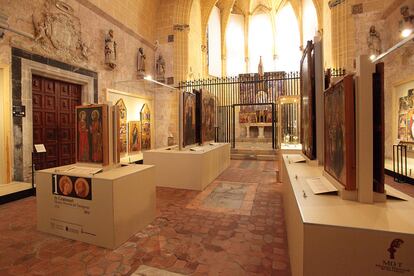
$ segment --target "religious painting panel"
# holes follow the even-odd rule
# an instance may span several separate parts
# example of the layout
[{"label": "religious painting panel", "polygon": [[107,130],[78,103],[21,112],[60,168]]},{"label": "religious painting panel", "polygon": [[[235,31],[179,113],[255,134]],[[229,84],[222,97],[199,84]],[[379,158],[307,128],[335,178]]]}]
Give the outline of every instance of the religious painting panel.
[{"label": "religious painting panel", "polygon": [[196,143],[196,96],[194,93],[184,92],[183,95],[183,147],[194,144]]},{"label": "religious painting panel", "polygon": [[324,96],[324,111],[325,123],[324,127],[325,141],[324,149],[325,157],[325,162],[324,167],[325,171],[345,187],[346,190],[356,190],[355,167],[355,156],[356,152],[355,143],[355,112],[354,110],[355,98],[353,82],[353,75],[347,75],[342,79],[325,91]]},{"label": "religious painting panel", "polygon": [[308,41],[307,46],[304,51],[300,66],[300,76],[301,98],[301,135],[302,151],[308,158],[312,160],[316,158],[316,124],[315,101],[315,89],[314,66],[314,46],[312,41]]},{"label": "religious painting panel", "polygon": [[109,162],[108,139],[109,141],[108,132],[108,106],[104,104],[99,105],[77,106],[76,109],[76,150],[77,162],[92,163],[107,165]]},{"label": "religious painting panel", "polygon": [[213,95],[206,90],[201,90],[201,142],[204,143],[215,140],[215,99]]},{"label": "religious painting panel", "polygon": [[[408,89],[407,95],[399,98],[398,107],[398,123],[397,132],[398,130],[397,138],[402,141],[407,142],[414,142],[414,89]],[[411,150],[411,146],[406,149]]]},{"label": "religious painting panel", "polygon": [[373,76],[373,144],[373,191],[379,193],[384,193],[385,191],[384,185],[385,177],[384,165],[385,159],[385,144],[384,121],[384,63],[376,63],[376,70]]},{"label": "religious painting panel", "polygon": [[129,124],[129,153],[139,152],[141,149],[141,122],[139,121],[130,121]]},{"label": "religious painting panel", "polygon": [[[251,104],[255,102],[257,88],[258,74],[239,74],[240,85],[239,90],[240,104]],[[239,123],[243,124],[244,123],[256,123],[256,114],[253,105],[243,105],[240,107],[239,118]]]},{"label": "religious painting panel", "polygon": [[127,130],[128,126],[127,119],[127,109],[125,104],[122,98],[116,102],[116,106],[118,106],[119,116],[120,120],[120,124],[119,129],[120,127],[119,136],[119,146],[121,155],[127,153],[128,150],[127,145]]},{"label": "religious painting panel", "polygon": [[142,130],[141,137],[141,149],[144,150],[150,150],[151,148],[151,113],[148,104],[144,104],[141,110],[141,126]]}]

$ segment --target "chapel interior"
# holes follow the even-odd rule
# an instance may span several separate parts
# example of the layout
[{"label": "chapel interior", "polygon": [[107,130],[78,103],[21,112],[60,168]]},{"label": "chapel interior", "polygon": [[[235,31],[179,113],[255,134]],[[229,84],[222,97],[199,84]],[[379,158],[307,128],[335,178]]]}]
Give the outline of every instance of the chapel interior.
[{"label": "chapel interior", "polygon": [[212,275],[310,275],[414,275],[414,0],[0,0],[0,275],[145,275],[149,276]]}]

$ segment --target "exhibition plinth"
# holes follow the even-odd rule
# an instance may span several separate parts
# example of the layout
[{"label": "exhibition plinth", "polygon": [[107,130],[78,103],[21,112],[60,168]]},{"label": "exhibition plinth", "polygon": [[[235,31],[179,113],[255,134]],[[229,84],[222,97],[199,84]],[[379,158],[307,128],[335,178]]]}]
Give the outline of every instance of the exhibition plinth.
[{"label": "exhibition plinth", "polygon": [[299,159],[298,155],[288,155],[284,154],[282,165],[282,177],[284,185],[284,207],[292,275],[412,275],[414,271],[414,199],[386,186],[387,194],[392,194],[405,200],[391,199],[381,203],[367,204],[343,199],[331,192],[327,194],[314,194],[315,189],[311,189],[310,182],[318,182],[321,190],[327,181],[323,175],[323,167],[293,162]]},{"label": "exhibition plinth", "polygon": [[144,164],[155,165],[155,180],[156,186],[184,189],[196,190],[201,191],[224,171],[230,164],[230,143],[213,143],[202,146],[198,146],[191,149],[179,150],[177,147],[152,150],[144,152]]},{"label": "exhibition plinth", "polygon": [[48,169],[36,172],[37,196],[37,226],[38,230],[67,238],[84,242],[112,249],[116,248],[126,241],[133,235],[144,228],[153,221],[156,215],[154,173],[154,166],[142,165],[131,165],[112,169],[92,175],[79,173],[84,167],[76,167],[72,165]]}]

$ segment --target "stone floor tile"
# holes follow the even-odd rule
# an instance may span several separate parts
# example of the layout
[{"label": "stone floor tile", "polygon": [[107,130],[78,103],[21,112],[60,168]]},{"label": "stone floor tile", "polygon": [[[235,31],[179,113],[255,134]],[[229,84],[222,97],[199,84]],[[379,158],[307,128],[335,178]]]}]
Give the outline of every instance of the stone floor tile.
[{"label": "stone floor tile", "polygon": [[[275,170],[279,170],[275,161],[233,160],[229,168],[202,192],[163,188],[157,188],[157,218],[147,227],[132,237],[124,244],[115,250],[109,250],[83,243],[41,233],[36,231],[36,198],[28,198],[0,206],[0,232],[0,275],[50,274],[59,275],[130,275],[144,265],[171,273],[187,275],[290,275],[290,271],[284,217],[283,219],[282,184],[276,182]],[[230,201],[223,201],[232,191],[237,195],[230,195]],[[210,198],[210,204],[204,204]]]}]

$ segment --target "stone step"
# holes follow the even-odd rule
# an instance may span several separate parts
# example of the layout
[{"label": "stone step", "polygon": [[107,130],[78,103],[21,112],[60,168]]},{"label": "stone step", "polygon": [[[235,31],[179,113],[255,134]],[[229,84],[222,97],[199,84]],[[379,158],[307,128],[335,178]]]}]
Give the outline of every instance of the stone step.
[{"label": "stone step", "polygon": [[271,150],[255,149],[231,149],[231,153],[234,154],[248,154],[271,155],[275,155],[277,152],[277,150],[269,149]]},{"label": "stone step", "polygon": [[231,154],[231,159],[236,160],[257,160],[257,156],[253,154]]},{"label": "stone step", "polygon": [[248,154],[231,154],[231,159],[236,160],[254,160],[269,161],[273,161],[277,160],[277,156],[275,155],[266,155]]},{"label": "stone step", "polygon": [[266,161],[273,161],[277,160],[276,155],[257,155],[257,160]]}]

